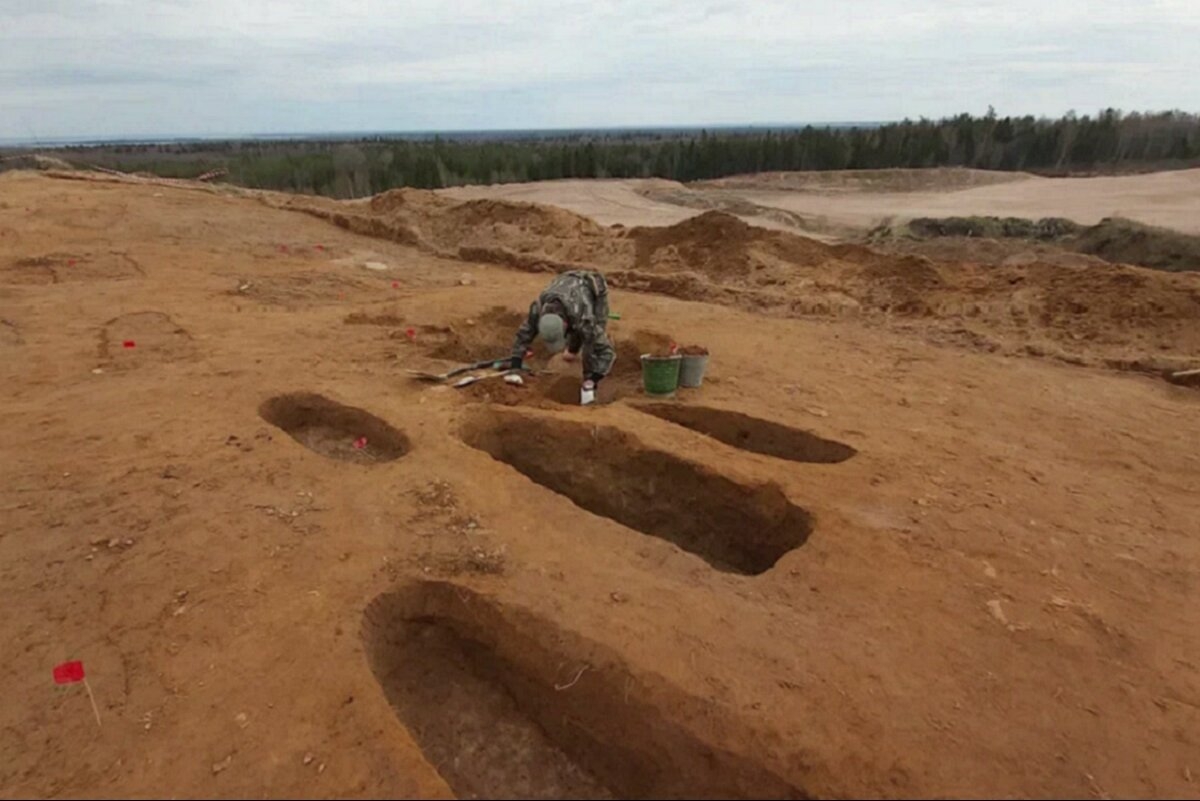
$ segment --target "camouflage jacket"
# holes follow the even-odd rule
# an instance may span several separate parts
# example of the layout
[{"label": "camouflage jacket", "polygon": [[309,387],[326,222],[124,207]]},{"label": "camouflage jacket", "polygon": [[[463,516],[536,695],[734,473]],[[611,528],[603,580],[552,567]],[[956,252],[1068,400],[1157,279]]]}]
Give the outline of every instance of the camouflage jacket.
[{"label": "camouflage jacket", "polygon": [[567,325],[567,349],[572,353],[583,352],[583,372],[585,376],[604,376],[608,374],[615,359],[615,352],[607,336],[606,329],[609,311],[607,287],[604,277],[600,272],[579,270],[565,272],[557,276],[530,306],[529,315],[517,333],[511,354],[514,358],[523,356],[537,335],[540,316],[545,304],[562,305]]}]

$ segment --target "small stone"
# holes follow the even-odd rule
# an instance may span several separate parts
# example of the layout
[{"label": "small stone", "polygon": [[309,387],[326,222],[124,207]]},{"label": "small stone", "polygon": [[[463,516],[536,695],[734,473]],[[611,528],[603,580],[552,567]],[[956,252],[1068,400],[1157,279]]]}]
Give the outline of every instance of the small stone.
[{"label": "small stone", "polygon": [[984,571],[985,575],[989,578],[997,578],[997,572],[995,568],[989,563],[985,562]]},{"label": "small stone", "polygon": [[212,773],[216,775],[230,767],[232,760],[232,753],[220,761],[212,765]]},{"label": "small stone", "polygon": [[71,473],[69,472],[66,472],[62,473],[62,475],[65,479],[65,477],[70,477]]},{"label": "small stone", "polygon": [[320,774],[324,772],[326,766],[325,763],[320,763],[317,769],[318,774]]},{"label": "small stone", "polygon": [[234,719],[240,728],[245,729],[248,725],[248,716],[246,712],[241,712],[236,715]]},{"label": "small stone", "polygon": [[459,283],[462,286],[469,286],[475,283],[474,279],[469,276],[464,276],[460,278]]},{"label": "small stone", "polygon": [[628,600],[628,596],[620,592],[614,591],[610,593],[610,599],[615,603],[623,603]]},{"label": "small stone", "polygon": [[188,590],[184,589],[176,592],[175,594],[175,598],[177,602],[183,602],[187,598],[189,594]]},{"label": "small stone", "polygon": [[91,373],[94,374],[98,375],[103,373],[103,369],[98,367],[91,370]]},{"label": "small stone", "polygon": [[107,547],[111,549],[119,547],[121,543],[121,540],[117,538],[110,538],[107,543]]},{"label": "small stone", "polygon": [[123,543],[125,547],[132,547],[136,542],[131,538],[126,538]]},{"label": "small stone", "polygon": [[314,759],[314,755],[310,752],[307,752],[303,758],[303,764],[307,766],[307,765],[311,764]]},{"label": "small stone", "polygon": [[95,546],[99,546],[107,544],[109,539],[108,537],[97,537],[90,540],[90,545]]}]

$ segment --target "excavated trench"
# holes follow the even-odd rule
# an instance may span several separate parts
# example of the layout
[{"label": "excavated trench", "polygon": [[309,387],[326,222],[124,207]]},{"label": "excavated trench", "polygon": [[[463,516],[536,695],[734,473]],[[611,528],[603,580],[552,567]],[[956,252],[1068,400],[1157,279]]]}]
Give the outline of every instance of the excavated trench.
[{"label": "excavated trench", "polygon": [[508,414],[481,416],[463,430],[464,442],[508,464],[537,483],[568,498],[578,506],[643,533],[664,539],[702,558],[718,570],[756,576],[770,569],[785,553],[803,545],[812,529],[812,515],[790,502],[776,483],[742,484],[698,464],[646,446],[619,429],[561,420]]},{"label": "excavated trench", "polygon": [[379,418],[361,409],[347,406],[314,393],[297,392],[274,397],[264,402],[259,409],[260,416],[269,423],[281,429],[307,448],[326,457],[361,464],[372,464],[393,461],[408,452],[410,446],[407,436]]},{"label": "excavated trench", "polygon": [[648,404],[635,406],[638,410],[709,436],[731,446],[745,450],[797,462],[832,464],[843,462],[857,454],[857,450],[851,446],[817,436],[809,432],[737,412],[707,407],[676,404]]},{"label": "excavated trench", "polygon": [[720,722],[721,746],[711,744],[695,733],[712,729],[712,707],[652,674],[639,673],[617,653],[520,608],[499,604],[466,588],[443,582],[420,582],[377,597],[365,611],[362,634],[369,665],[400,720],[412,734],[428,760],[459,798],[804,798],[804,793],[750,756],[761,752],[754,735],[734,720]]}]

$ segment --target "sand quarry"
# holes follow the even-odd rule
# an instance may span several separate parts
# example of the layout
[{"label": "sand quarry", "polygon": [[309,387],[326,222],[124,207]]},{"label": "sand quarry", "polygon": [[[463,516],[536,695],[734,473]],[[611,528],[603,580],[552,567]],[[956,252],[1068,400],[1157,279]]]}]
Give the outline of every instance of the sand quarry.
[{"label": "sand quarry", "polygon": [[[910,173],[855,184],[793,175],[743,179],[757,196],[712,195],[742,188],[567,182],[537,187],[577,201],[534,206],[528,187],[391,193],[344,203],[174,182],[70,173],[0,174],[0,644],[0,795],[139,797],[1191,797],[1200,792],[1200,605],[1195,601],[1200,510],[1200,390],[1163,381],[1170,372],[1200,366],[1200,276],[1108,264],[980,263],[879,252],[835,235],[856,222],[845,204],[904,211],[897,194],[1013,193],[1029,178],[970,176],[932,192]],[[584,265],[610,275],[618,362],[595,407],[574,406],[578,367],[535,355],[540,374],[522,388],[487,380],[463,390],[411,381],[405,373],[506,353],[521,313],[554,271]],[[674,342],[707,345],[713,355],[704,387],[659,403],[641,395],[637,354]],[[82,685],[55,686],[51,668],[71,658],[84,662],[100,725]],[[825,230],[798,237],[797,220],[821,216]],[[1195,180],[1183,173],[1122,179],[1144,183]]]}]

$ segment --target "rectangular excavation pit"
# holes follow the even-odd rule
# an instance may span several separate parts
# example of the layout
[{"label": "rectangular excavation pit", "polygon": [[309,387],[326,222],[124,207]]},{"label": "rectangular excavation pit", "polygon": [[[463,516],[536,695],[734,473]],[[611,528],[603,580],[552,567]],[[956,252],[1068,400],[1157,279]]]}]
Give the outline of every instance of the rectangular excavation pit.
[{"label": "rectangular excavation pit", "polygon": [[520,608],[502,606],[465,588],[442,582],[420,582],[377,597],[365,611],[362,634],[369,665],[398,717],[414,737],[428,760],[459,798],[805,798],[802,791],[747,754],[761,755],[765,749],[757,736],[734,718],[715,720],[712,706],[652,674],[637,672],[616,653]]},{"label": "rectangular excavation pit", "polygon": [[267,422],[281,429],[304,447],[329,458],[367,465],[396,460],[409,451],[411,445],[406,435],[383,420],[359,408],[347,406],[315,393],[295,392],[270,398],[260,405],[259,414]]},{"label": "rectangular excavation pit", "polygon": [[511,466],[535,482],[566,497],[585,510],[609,518],[645,534],[662,538],[700,557],[718,570],[756,576],[770,569],[785,553],[804,544],[812,529],[812,516],[790,502],[776,483],[741,484],[709,468],[646,446],[619,429],[554,419],[509,415],[486,415],[477,419],[463,430],[464,442]]},{"label": "rectangular excavation pit", "polygon": [[740,449],[797,462],[831,464],[843,462],[857,454],[857,450],[849,445],[823,438],[809,432],[771,421],[757,418],[739,412],[708,407],[666,403],[660,404],[639,404],[633,408],[706,435]]}]

